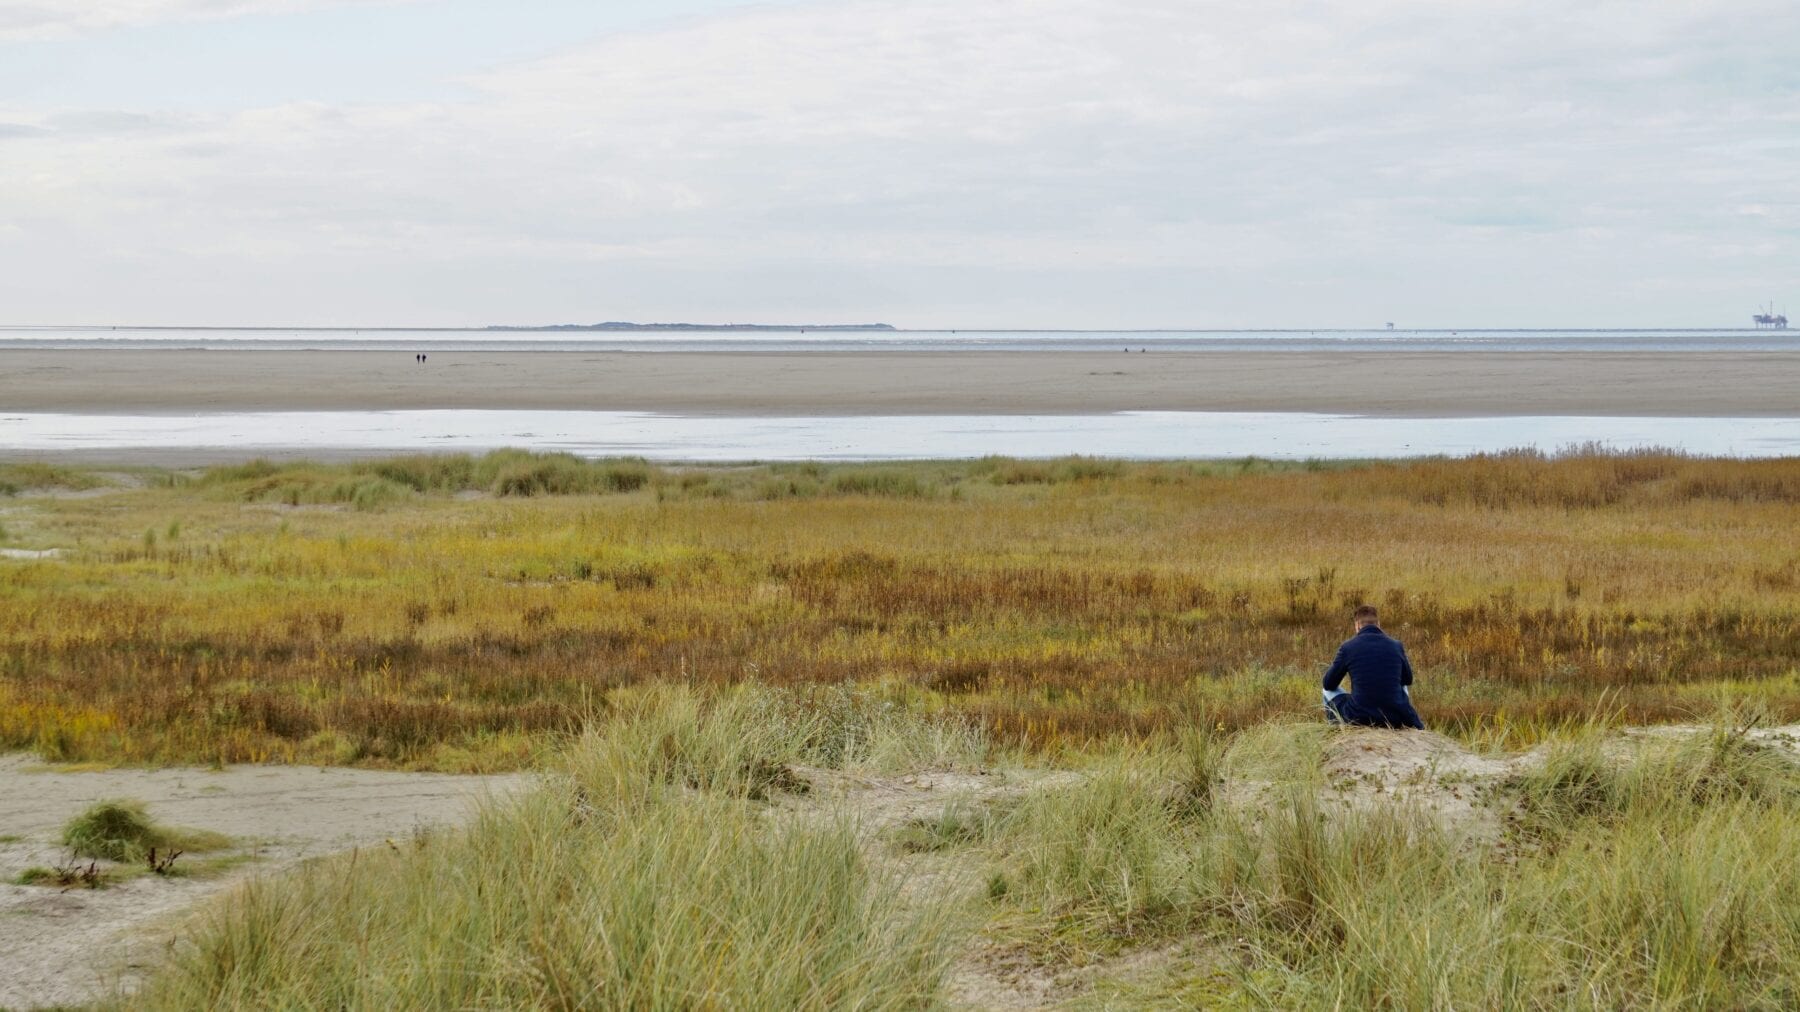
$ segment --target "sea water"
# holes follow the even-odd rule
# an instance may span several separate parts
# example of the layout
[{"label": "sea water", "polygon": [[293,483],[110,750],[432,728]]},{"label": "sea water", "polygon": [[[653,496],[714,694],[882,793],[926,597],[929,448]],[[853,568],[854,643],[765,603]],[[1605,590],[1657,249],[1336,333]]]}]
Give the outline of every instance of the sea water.
[{"label": "sea water", "polygon": [[1406,418],[1263,412],[1128,412],[1082,415],[950,415],[750,417],[688,416],[639,411],[450,410],[265,412],[149,415],[35,413],[0,415],[0,455],[187,449],[330,454],[473,452],[502,447],[569,452],[588,457],[638,456],[667,461],[734,461],[952,459],[997,455],[1031,458],[1083,455],[1143,459],[1263,457],[1273,459],[1385,458],[1469,454],[1526,447],[1551,452],[1587,443],[1614,450],[1664,448],[1698,455],[1748,457],[1800,455],[1800,419],[1541,416],[1440,418]]}]

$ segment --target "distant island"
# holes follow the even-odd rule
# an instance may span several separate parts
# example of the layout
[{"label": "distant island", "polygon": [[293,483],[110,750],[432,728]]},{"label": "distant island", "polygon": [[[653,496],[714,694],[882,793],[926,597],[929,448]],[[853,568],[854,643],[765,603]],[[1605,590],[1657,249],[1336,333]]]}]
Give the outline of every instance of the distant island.
[{"label": "distant island", "polygon": [[895,327],[884,323],[815,325],[722,324],[604,322],[593,324],[563,324],[532,326],[506,325],[490,325],[484,329],[491,331],[745,331],[757,332],[820,331],[895,331]]}]

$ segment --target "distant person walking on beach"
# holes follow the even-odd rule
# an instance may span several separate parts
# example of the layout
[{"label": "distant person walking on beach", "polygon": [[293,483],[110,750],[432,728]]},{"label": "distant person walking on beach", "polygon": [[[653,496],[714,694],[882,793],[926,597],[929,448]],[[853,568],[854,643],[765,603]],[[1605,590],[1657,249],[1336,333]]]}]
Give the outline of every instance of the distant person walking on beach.
[{"label": "distant person walking on beach", "polygon": [[[1355,634],[1341,645],[1323,680],[1324,704],[1328,721],[1349,725],[1423,729],[1424,725],[1410,701],[1409,687],[1413,681],[1413,671],[1403,645],[1379,628],[1377,610],[1368,604],[1357,608],[1353,615]],[[1351,690],[1347,692],[1338,689],[1346,675],[1351,679]]]}]

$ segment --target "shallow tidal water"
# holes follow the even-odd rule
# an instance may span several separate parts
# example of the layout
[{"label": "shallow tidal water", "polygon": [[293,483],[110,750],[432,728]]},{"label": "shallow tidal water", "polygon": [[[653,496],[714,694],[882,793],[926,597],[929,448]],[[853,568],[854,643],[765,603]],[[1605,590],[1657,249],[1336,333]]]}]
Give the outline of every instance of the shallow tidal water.
[{"label": "shallow tidal water", "polygon": [[1540,416],[1455,418],[1392,418],[1300,413],[1208,412],[1128,412],[1093,415],[994,415],[731,417],[588,411],[419,410],[232,413],[177,415],[0,414],[0,454],[52,456],[73,451],[193,450],[341,454],[480,451],[503,447],[569,452],[588,457],[640,456],[658,460],[702,462],[745,461],[951,459],[997,455],[1031,458],[1083,455],[1143,459],[1221,458],[1326,459],[1464,455],[1518,448],[1552,451],[1590,442],[1612,450],[1664,448],[1705,456],[1762,457],[1800,455],[1800,419]]}]

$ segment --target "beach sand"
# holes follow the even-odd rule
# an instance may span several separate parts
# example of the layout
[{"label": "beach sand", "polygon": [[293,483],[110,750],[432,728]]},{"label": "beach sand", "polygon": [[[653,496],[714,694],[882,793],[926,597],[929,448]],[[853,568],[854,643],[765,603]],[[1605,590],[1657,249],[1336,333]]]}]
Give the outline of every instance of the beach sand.
[{"label": "beach sand", "polygon": [[410,352],[108,350],[0,350],[0,412],[159,413],[272,410],[487,409],[622,410],[724,415],[978,414],[1077,414],[1137,410],[1204,411],[1299,411],[1407,417],[1554,415],[1697,416],[1800,416],[1800,353],[1397,352],[951,352],[648,353],[432,351],[423,365]]},{"label": "beach sand", "polygon": [[[61,1007],[106,996],[110,983],[135,984],[147,967],[158,962],[188,915],[202,903],[255,875],[278,872],[304,859],[355,847],[406,844],[420,827],[456,825],[469,816],[478,797],[510,795],[530,785],[529,775],[466,776],[290,766],[233,766],[216,769],[106,770],[71,772],[41,765],[27,755],[0,756],[0,868],[0,1008]],[[237,862],[214,874],[189,877],[139,876],[100,890],[15,885],[11,880],[28,866],[46,867],[71,861],[69,850],[58,842],[62,824],[103,797],[146,801],[153,816],[169,824],[223,832],[235,842],[223,855]],[[190,870],[214,855],[195,854],[180,859]]]}]

